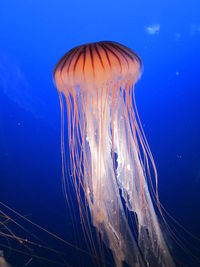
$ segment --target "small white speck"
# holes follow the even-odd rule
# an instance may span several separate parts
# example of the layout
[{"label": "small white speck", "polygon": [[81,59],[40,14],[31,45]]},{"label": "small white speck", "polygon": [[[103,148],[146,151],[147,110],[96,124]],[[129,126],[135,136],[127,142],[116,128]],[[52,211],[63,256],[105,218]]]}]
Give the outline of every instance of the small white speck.
[{"label": "small white speck", "polygon": [[131,167],[130,169],[130,164],[127,165],[127,170],[129,170],[130,172]]},{"label": "small white speck", "polygon": [[181,38],[181,34],[179,33],[175,33],[175,41],[177,41]]},{"label": "small white speck", "polygon": [[159,33],[160,31],[160,24],[153,24],[151,25],[150,25],[145,28],[146,32],[150,35],[154,35]]},{"label": "small white speck", "polygon": [[88,196],[90,194],[90,190],[88,186],[87,191]]},{"label": "small white speck", "polygon": [[176,76],[179,76],[180,72],[179,74],[179,71],[176,71]]}]

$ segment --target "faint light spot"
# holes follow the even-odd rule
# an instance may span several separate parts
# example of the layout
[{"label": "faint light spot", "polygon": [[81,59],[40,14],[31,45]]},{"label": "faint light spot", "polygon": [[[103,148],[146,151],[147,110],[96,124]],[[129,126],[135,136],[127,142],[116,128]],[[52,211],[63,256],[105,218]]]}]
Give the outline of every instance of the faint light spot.
[{"label": "faint light spot", "polygon": [[178,41],[180,39],[181,35],[180,33],[175,33],[175,39],[174,37],[175,41]]},{"label": "faint light spot", "polygon": [[200,33],[200,26],[195,24],[191,24],[190,27],[190,34],[193,36]]},{"label": "faint light spot", "polygon": [[180,72],[179,74],[179,71],[176,71],[176,76],[179,76]]},{"label": "faint light spot", "polygon": [[154,35],[159,33],[160,31],[160,24],[153,24],[151,25],[150,25],[145,28],[147,33],[151,35]]},{"label": "faint light spot", "polygon": [[179,159],[182,159],[182,155],[177,155],[178,160]]},{"label": "faint light spot", "polygon": [[21,123],[19,122],[16,124],[19,126],[21,126]]},{"label": "faint light spot", "polygon": [[20,107],[26,110],[31,112],[36,118],[44,118],[42,113],[45,109],[45,104],[42,99],[36,95],[36,91],[29,81],[27,79],[23,70],[14,59],[5,53],[0,49],[0,85],[1,91],[5,94]]},{"label": "faint light spot", "polygon": [[127,164],[127,170],[131,171],[129,170],[131,170],[130,165],[131,164]]}]

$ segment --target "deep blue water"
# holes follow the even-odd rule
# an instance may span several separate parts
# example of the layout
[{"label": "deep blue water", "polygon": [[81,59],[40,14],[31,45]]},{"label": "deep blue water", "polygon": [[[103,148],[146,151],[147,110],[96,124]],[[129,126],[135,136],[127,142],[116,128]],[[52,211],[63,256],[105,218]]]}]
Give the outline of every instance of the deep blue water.
[{"label": "deep blue water", "polygon": [[[37,1],[3,1],[0,6],[0,147],[0,201],[46,229],[58,235],[69,242],[87,250],[81,231],[81,227],[77,213],[78,238],[72,234],[72,223],[69,218],[69,211],[66,206],[62,186],[60,143],[60,111],[58,95],[52,81],[52,72],[55,65],[62,55],[74,46],[84,43],[103,40],[113,40],[126,45],[138,53],[144,63],[144,72],[141,79],[136,86],[136,101],[144,130],[155,160],[158,172],[160,200],[173,217],[196,236],[200,237],[200,102],[200,63],[200,18],[199,14],[200,4],[198,0],[136,1],[66,1]],[[13,214],[0,204],[0,208],[42,240],[40,241],[21,230],[12,222],[8,223],[9,228],[21,236],[44,246],[43,240],[50,247],[64,253],[65,262],[72,266],[95,266],[88,255],[54,238]],[[6,238],[0,237],[0,250],[4,251],[5,256],[12,266],[60,266],[42,259],[31,258],[30,253],[55,261],[63,262],[55,252],[29,244],[31,251],[14,241],[7,242]],[[30,254],[26,256],[14,250],[18,249]],[[107,259],[112,261],[111,255],[107,252]],[[198,267],[198,263],[194,263],[190,266]]]}]

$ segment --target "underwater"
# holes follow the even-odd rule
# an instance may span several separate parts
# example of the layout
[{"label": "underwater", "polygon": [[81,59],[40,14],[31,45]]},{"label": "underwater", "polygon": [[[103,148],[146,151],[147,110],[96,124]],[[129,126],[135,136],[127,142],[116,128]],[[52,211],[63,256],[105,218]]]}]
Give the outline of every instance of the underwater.
[{"label": "underwater", "polygon": [[200,51],[200,4],[198,0],[137,1],[133,0],[117,1],[66,0],[48,1],[20,1],[3,1],[0,6],[0,207],[0,267],[55,267],[59,266],[74,267],[196,267],[200,266],[200,79],[199,73]]}]

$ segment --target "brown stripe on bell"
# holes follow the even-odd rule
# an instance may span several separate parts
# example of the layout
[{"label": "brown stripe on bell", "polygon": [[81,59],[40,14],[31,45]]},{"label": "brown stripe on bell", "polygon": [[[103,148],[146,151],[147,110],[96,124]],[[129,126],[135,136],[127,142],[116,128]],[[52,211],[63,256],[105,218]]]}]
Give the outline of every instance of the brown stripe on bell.
[{"label": "brown stripe on bell", "polygon": [[127,47],[118,43],[109,41],[104,41],[82,45],[76,47],[71,50],[63,56],[56,66],[54,70],[54,77],[57,89],[61,91],[65,88],[67,88],[79,86],[88,90],[93,90],[96,88],[100,88],[103,86],[107,86],[118,82],[125,83],[129,81],[134,84],[140,76],[141,70],[141,61],[137,54],[133,51]]}]

